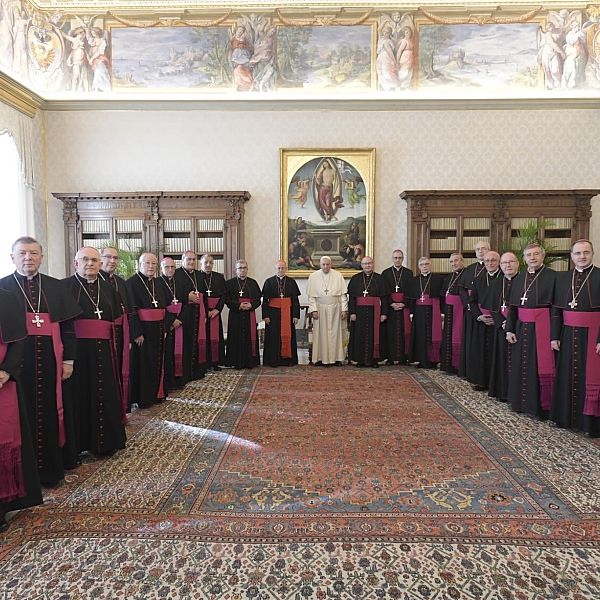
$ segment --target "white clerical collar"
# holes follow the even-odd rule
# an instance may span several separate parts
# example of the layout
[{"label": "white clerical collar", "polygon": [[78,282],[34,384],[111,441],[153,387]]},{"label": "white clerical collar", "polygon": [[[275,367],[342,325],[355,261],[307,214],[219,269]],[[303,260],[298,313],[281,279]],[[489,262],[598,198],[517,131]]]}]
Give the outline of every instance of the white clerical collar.
[{"label": "white clerical collar", "polygon": [[497,273],[498,275],[499,269],[498,269],[492,273],[489,273],[488,271],[488,275],[491,276],[495,276]]},{"label": "white clerical collar", "polygon": [[37,272],[33,275],[26,275],[22,273],[17,270],[17,272],[21,277],[25,277],[29,281],[35,278],[39,273],[39,271]]}]

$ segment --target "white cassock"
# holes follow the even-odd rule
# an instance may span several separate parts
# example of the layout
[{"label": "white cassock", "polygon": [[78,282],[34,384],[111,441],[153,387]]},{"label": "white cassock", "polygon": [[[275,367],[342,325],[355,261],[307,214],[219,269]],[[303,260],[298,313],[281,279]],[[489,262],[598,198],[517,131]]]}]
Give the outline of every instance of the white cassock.
[{"label": "white cassock", "polygon": [[348,326],[342,322],[341,313],[348,311],[348,300],[346,283],[341,273],[331,270],[327,275],[320,270],[311,274],[308,280],[307,293],[309,300],[309,312],[318,312],[319,318],[313,321],[313,340],[312,359],[314,363],[321,361],[325,364],[331,364],[345,359],[345,351],[343,345],[343,329]]}]

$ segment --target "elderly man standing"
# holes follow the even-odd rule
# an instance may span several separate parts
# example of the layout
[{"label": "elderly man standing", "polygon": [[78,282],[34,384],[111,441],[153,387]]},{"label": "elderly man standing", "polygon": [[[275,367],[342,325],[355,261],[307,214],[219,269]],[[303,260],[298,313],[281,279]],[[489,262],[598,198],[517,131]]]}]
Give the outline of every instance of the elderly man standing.
[{"label": "elderly man standing", "polygon": [[130,390],[132,404],[136,403],[141,408],[146,408],[158,403],[163,402],[168,392],[164,381],[165,333],[169,331],[177,316],[165,310],[171,301],[165,296],[164,287],[156,278],[157,266],[157,257],[151,253],[143,253],[139,260],[139,271],[127,280],[136,314],[132,320],[131,334],[132,340]]},{"label": "elderly man standing", "polygon": [[187,251],[182,254],[182,266],[176,270],[174,278],[178,291],[177,299],[185,306],[185,318],[183,322],[183,339],[182,376],[176,376],[175,381],[178,386],[183,386],[190,381],[204,378],[206,371],[206,311],[204,299],[204,293],[200,291],[204,275],[196,269],[197,261],[197,255],[191,251]]},{"label": "elderly man standing", "polygon": [[77,252],[74,262],[76,273],[64,281],[83,311],[74,323],[77,340],[77,356],[70,385],[73,399],[78,402],[80,436],[79,445],[80,451],[88,451],[98,455],[106,454],[125,447],[126,436],[123,423],[125,419],[121,398],[122,394],[115,343],[115,323],[122,314],[120,299],[113,287],[99,277],[101,262],[100,253],[93,247],[83,247]]},{"label": "elderly man standing", "polygon": [[386,347],[385,352],[388,365],[392,365],[396,362],[403,364],[407,363],[409,350],[411,325],[410,316],[410,310],[406,310],[409,304],[407,296],[408,285],[414,276],[412,270],[403,266],[404,254],[401,249],[395,249],[392,255],[393,265],[382,272],[382,277],[391,291],[390,298],[390,310],[385,324],[386,340]]},{"label": "elderly man standing", "polygon": [[551,420],[561,426],[581,431],[594,438],[600,437],[600,270],[593,265],[594,250],[589,240],[579,240],[572,245],[571,254],[575,269],[557,275],[556,288],[552,310],[552,347],[559,352],[556,368],[556,377],[550,415]]},{"label": "elderly man standing", "polygon": [[494,320],[492,363],[490,375],[488,396],[495,397],[499,402],[507,402],[508,394],[508,380],[510,357],[510,346],[507,341],[505,333],[506,319],[508,313],[510,293],[514,280],[519,270],[519,262],[515,254],[510,251],[502,255],[500,259],[500,268],[503,275],[498,277],[495,283],[491,286],[490,293],[482,303],[483,307],[489,310]]},{"label": "elderly man standing", "polygon": [[435,368],[440,361],[442,337],[441,308],[441,301],[444,279],[439,275],[431,273],[431,260],[427,257],[420,257],[418,264],[421,273],[413,278],[410,285],[409,292],[411,311],[413,315],[410,352],[409,356],[410,362],[416,362],[420,368]]},{"label": "elderly man standing", "polygon": [[308,312],[312,314],[313,322],[313,341],[312,358],[316,366],[331,365],[342,366],[345,356],[343,342],[342,329],[346,327],[345,320],[347,316],[348,306],[347,288],[343,276],[338,272],[332,269],[331,257],[325,256],[320,259],[320,270],[313,273],[308,277],[307,293],[309,300]]},{"label": "elderly man standing", "polygon": [[112,246],[106,246],[100,250],[102,265],[99,276],[113,287],[121,301],[122,315],[115,323],[116,331],[117,354],[119,359],[119,371],[123,392],[123,401],[126,405],[126,411],[130,412],[129,397],[130,341],[129,320],[134,313],[128,288],[124,279],[119,276],[116,272],[120,259],[118,249]]},{"label": "elderly man standing", "polygon": [[163,286],[163,294],[167,300],[166,311],[173,315],[173,321],[171,326],[168,330],[165,342],[165,384],[168,391],[177,388],[176,378],[183,376],[183,323],[185,316],[185,308],[178,294],[177,283],[175,279],[176,266],[174,260],[168,256],[161,260],[161,275],[156,283]]},{"label": "elderly man standing", "polygon": [[384,352],[381,344],[382,334],[382,324],[386,321],[389,308],[389,297],[390,291],[381,274],[374,272],[373,259],[366,255],[361,262],[362,272],[352,276],[348,286],[350,322],[349,360],[357,363],[358,367],[368,367],[378,368]]},{"label": "elderly man standing", "polygon": [[221,315],[227,300],[227,287],[223,274],[213,271],[214,259],[210,254],[204,254],[200,262],[203,276],[200,280],[199,291],[204,294],[204,298],[206,313],[206,355],[207,369],[220,372],[220,365],[225,364],[225,346]]},{"label": "elderly man standing", "polygon": [[282,259],[276,262],[276,275],[265,280],[263,287],[263,297],[262,314],[265,324],[265,332],[263,358],[263,364],[273,367],[294,365],[298,364],[297,346],[295,328],[300,316],[300,305],[299,301],[300,291],[295,280],[286,276],[287,264]]},{"label": "elderly man standing", "polygon": [[248,277],[248,262],[239,259],[236,263],[236,276],[226,282],[227,288],[227,305],[229,309],[227,346],[226,351],[226,365],[236,369],[251,368],[260,364],[260,359],[256,315],[255,311],[261,304],[261,291],[259,285],[254,279]]},{"label": "elderly man standing", "polygon": [[63,382],[71,378],[77,347],[73,319],[82,312],[80,306],[60,281],[39,272],[43,259],[42,247],[36,239],[29,237],[21,237],[14,242],[11,255],[17,271],[0,280],[0,287],[12,293],[25,310],[28,333],[25,343],[21,376],[28,419],[36,455],[36,461],[41,482],[48,485],[55,484],[64,477],[64,470],[74,468],[78,461],[73,407],[69,396],[63,391]]},{"label": "elderly man standing", "polygon": [[554,354],[551,344],[551,324],[550,309],[554,299],[556,272],[544,265],[545,250],[536,243],[527,245],[523,254],[527,269],[524,273],[517,275],[511,289],[510,304],[505,333],[508,341],[512,345],[509,378],[508,400],[512,409],[517,412],[522,412],[539,419],[546,419],[550,408],[555,374],[554,367]]},{"label": "elderly man standing", "polygon": [[450,374],[457,374],[458,370],[462,340],[464,308],[459,293],[459,281],[465,269],[463,255],[454,252],[449,258],[451,272],[444,281],[442,289],[445,295],[443,308],[444,312],[444,317],[442,341],[440,360],[440,370]]},{"label": "elderly man standing", "polygon": [[466,378],[468,366],[470,359],[470,347],[473,328],[475,320],[471,312],[469,304],[469,300],[473,287],[473,282],[480,274],[485,272],[484,256],[490,249],[489,243],[485,241],[478,241],[474,247],[476,257],[476,261],[465,268],[459,282],[459,292],[464,307],[463,330],[460,359],[458,373],[460,377]]}]

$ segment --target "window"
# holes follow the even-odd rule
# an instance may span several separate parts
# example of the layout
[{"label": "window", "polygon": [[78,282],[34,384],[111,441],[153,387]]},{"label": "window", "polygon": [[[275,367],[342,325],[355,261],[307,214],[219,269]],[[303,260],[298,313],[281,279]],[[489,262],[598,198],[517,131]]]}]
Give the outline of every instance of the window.
[{"label": "window", "polygon": [[22,180],[18,151],[13,138],[7,133],[2,133],[0,137],[0,277],[4,277],[15,269],[10,257],[12,243],[21,235],[25,235],[23,213],[24,187]]}]

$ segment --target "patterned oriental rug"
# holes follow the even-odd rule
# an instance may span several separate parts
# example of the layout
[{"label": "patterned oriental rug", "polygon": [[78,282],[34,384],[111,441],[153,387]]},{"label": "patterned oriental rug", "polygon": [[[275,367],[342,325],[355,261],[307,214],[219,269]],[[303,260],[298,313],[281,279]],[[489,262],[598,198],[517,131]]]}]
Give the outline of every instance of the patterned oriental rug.
[{"label": "patterned oriental rug", "polygon": [[600,446],[597,442],[514,413],[458,379],[436,372],[385,366],[377,371],[353,368],[329,369],[302,366],[241,372],[221,371],[191,385],[161,406],[135,412],[129,421],[127,449],[103,461],[90,457],[58,487],[46,490],[44,506],[18,513],[5,537],[0,537],[0,599],[258,599],[504,599],[531,600],[600,598]]}]

